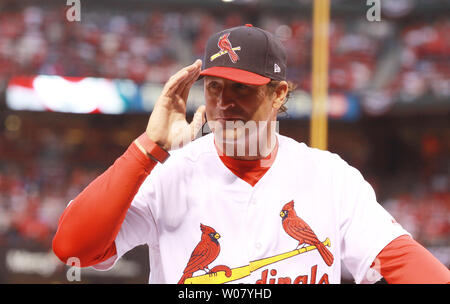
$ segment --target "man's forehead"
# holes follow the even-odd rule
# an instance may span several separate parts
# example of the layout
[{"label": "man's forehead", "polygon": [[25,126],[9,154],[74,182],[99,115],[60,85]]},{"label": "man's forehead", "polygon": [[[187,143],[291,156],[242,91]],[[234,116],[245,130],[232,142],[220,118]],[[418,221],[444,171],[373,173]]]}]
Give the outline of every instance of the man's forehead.
[{"label": "man's forehead", "polygon": [[203,78],[207,81],[216,81],[221,82],[230,81],[230,82],[232,81],[221,77],[210,76],[206,76]]}]

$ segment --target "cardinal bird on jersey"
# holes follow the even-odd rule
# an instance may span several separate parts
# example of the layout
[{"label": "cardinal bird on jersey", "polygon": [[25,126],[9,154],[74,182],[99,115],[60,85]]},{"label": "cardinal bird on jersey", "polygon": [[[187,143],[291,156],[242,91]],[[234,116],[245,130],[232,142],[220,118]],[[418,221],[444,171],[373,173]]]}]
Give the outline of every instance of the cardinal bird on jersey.
[{"label": "cardinal bird on jersey", "polygon": [[307,223],[297,215],[294,209],[294,201],[290,201],[289,203],[285,204],[280,213],[280,215],[282,218],[282,224],[284,229],[288,235],[295,239],[299,241],[299,243],[297,247],[303,244],[315,245],[317,249],[322,257],[324,261],[328,266],[332,265],[334,259],[332,254],[325,246],[317,237],[313,231]]},{"label": "cardinal bird on jersey", "polygon": [[202,233],[200,242],[197,245],[192,253],[187,265],[180,280],[177,284],[183,284],[186,279],[192,277],[193,273],[199,270],[203,270],[208,273],[210,272],[208,265],[216,259],[220,251],[220,245],[218,241],[220,235],[212,228],[206,225],[200,224],[200,226]]},{"label": "cardinal bird on jersey", "polygon": [[239,60],[239,56],[236,53],[232,48],[231,42],[229,41],[228,37],[230,34],[231,33],[226,33],[222,35],[221,35],[218,41],[218,46],[223,52],[227,52],[232,62],[235,63]]}]

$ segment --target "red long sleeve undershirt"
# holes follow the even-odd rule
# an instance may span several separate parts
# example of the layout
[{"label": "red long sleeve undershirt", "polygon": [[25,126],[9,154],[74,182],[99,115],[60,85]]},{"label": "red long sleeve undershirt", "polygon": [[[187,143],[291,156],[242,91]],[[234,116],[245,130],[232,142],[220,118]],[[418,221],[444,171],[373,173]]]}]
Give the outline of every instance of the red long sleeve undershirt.
[{"label": "red long sleeve undershirt", "polygon": [[[450,283],[450,270],[446,267],[425,248],[416,241],[406,234],[395,239],[380,252],[377,257],[380,268],[380,273],[388,283],[395,284],[446,284]],[[374,262],[371,266],[374,266],[378,263]]]},{"label": "red long sleeve undershirt", "polygon": [[67,207],[60,218],[55,236],[52,244],[54,253],[65,263],[69,257],[77,257],[80,261],[82,267],[92,266],[101,262],[116,254],[116,250],[114,241],[118,233],[133,199],[139,188],[156,164],[157,163],[144,155],[133,142],[123,155],[116,160],[114,164],[87,186]]},{"label": "red long sleeve undershirt", "polygon": [[[104,261],[116,254],[115,239],[125,218],[128,209],[139,188],[156,164],[139,150],[133,142],[121,157],[106,171],[98,177],[73,200],[65,210],[60,218],[57,231],[53,240],[53,251],[64,263],[71,257],[77,257],[80,261],[82,267],[92,266]],[[377,255],[379,271],[388,283],[450,283],[450,271],[423,247],[410,237],[405,235],[394,240]],[[269,168],[266,161],[264,169],[260,166],[258,161],[243,161],[224,156],[219,157],[233,173],[253,186],[266,172]],[[277,147],[267,159],[274,160],[277,152]]]}]

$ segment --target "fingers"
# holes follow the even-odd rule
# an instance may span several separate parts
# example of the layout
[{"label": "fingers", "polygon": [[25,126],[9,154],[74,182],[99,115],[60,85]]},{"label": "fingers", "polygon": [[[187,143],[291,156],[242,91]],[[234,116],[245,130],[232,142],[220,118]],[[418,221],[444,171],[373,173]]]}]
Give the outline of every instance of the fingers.
[{"label": "fingers", "polygon": [[180,71],[173,75],[166,83],[163,89],[162,94],[168,96],[172,96],[175,92],[178,87],[178,84],[186,78],[189,74],[190,73],[186,70],[180,70]]},{"label": "fingers", "polygon": [[190,125],[191,131],[191,140],[195,138],[196,134],[200,131],[203,125],[206,121],[205,112],[206,114],[206,109],[205,105],[201,105],[197,110]]},{"label": "fingers", "polygon": [[198,59],[192,64],[182,69],[175,74],[171,77],[169,79],[166,83],[163,90],[162,94],[166,96],[173,96],[175,93],[181,96],[188,83],[192,83],[197,79],[200,72],[201,66],[201,60]]},{"label": "fingers", "polygon": [[198,64],[195,69],[188,77],[184,82],[180,84],[175,94],[179,94],[185,102],[186,102],[189,92],[192,86],[198,78],[201,70],[201,61],[199,60],[194,63],[194,64]]},{"label": "fingers", "polygon": [[201,69],[199,69],[193,73],[189,80],[187,80],[181,85],[180,85],[178,90],[177,91],[177,95],[178,93],[185,102],[186,102],[187,98],[188,98],[189,92],[191,88],[195,82],[198,78],[200,74]]}]

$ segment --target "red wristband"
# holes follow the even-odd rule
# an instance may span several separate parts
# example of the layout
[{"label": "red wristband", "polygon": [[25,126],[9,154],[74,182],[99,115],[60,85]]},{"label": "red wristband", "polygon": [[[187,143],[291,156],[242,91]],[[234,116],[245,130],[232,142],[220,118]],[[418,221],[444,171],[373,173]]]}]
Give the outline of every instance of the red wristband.
[{"label": "red wristband", "polygon": [[147,153],[150,156],[156,160],[161,163],[164,163],[166,159],[170,156],[169,152],[167,151],[151,140],[148,137],[145,132],[143,134],[139,136],[137,140]]}]

